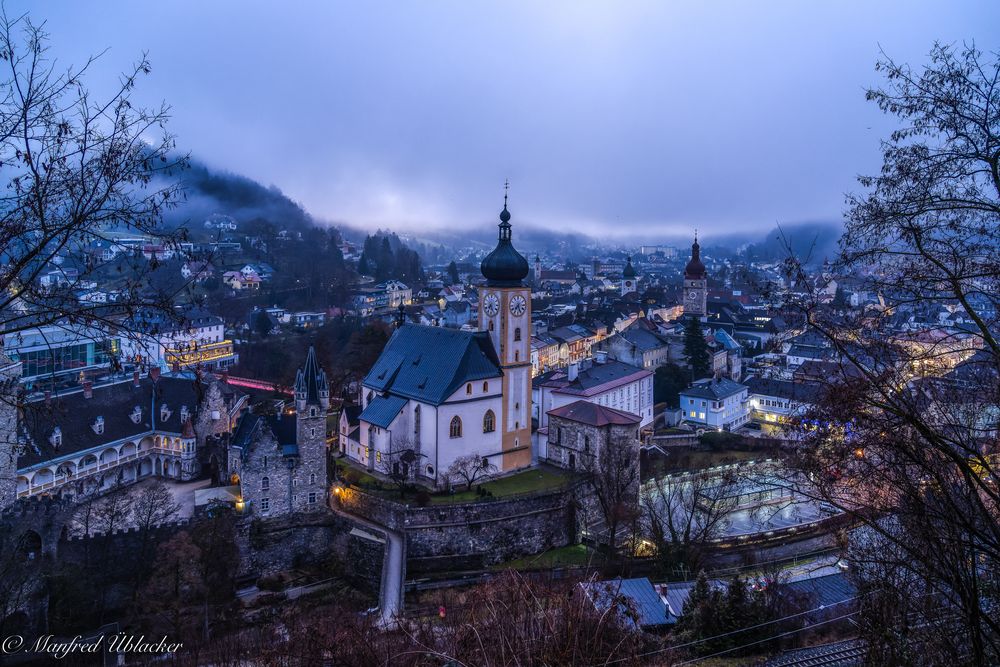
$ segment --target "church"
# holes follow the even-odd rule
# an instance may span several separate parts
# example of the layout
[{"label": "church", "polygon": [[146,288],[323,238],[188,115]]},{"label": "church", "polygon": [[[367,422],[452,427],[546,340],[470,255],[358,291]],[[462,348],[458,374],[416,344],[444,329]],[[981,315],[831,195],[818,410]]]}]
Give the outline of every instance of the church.
[{"label": "church", "polygon": [[524,281],[529,273],[529,263],[512,245],[512,228],[505,195],[496,248],[482,261],[481,270],[487,282],[479,291],[478,332],[408,324],[399,325],[362,384],[360,412],[355,429],[341,423],[340,452],[374,471],[439,487],[447,486],[447,470],[458,457],[478,455],[502,473],[528,467],[532,462],[531,427],[531,314],[530,291]]}]

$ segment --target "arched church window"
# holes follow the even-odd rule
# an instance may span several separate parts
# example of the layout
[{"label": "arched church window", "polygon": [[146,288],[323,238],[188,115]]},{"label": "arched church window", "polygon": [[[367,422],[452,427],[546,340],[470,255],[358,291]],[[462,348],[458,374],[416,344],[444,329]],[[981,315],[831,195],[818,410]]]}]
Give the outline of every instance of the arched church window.
[{"label": "arched church window", "polygon": [[514,331],[514,341],[521,341],[521,330],[518,326]]},{"label": "arched church window", "polygon": [[484,382],[483,385],[483,390],[484,392],[488,392],[489,389],[488,382]]},{"label": "arched church window", "polygon": [[483,433],[489,433],[495,431],[495,413],[491,410],[487,410],[484,416],[483,421]]},{"label": "arched church window", "polygon": [[462,436],[462,420],[457,415],[452,418],[450,425],[450,437],[455,438]]},{"label": "arched church window", "polygon": [[264,476],[261,480],[261,490],[264,491],[269,491],[270,481],[268,476]]},{"label": "arched church window", "polygon": [[467,395],[471,395],[472,393],[472,385],[471,383],[467,383],[466,391]]}]

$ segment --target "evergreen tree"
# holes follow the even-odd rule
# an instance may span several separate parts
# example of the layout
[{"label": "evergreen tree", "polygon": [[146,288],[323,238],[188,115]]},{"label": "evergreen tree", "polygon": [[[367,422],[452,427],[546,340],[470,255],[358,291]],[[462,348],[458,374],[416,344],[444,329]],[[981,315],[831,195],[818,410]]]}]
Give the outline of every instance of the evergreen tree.
[{"label": "evergreen tree", "polygon": [[669,408],[677,408],[679,404],[679,392],[688,386],[691,373],[674,363],[666,363],[656,369],[654,376],[654,403],[661,403],[665,402]]},{"label": "evergreen tree", "polygon": [[460,282],[457,266],[455,262],[451,261],[447,268],[447,272],[450,280],[450,284],[454,285]]},{"label": "evergreen tree", "polygon": [[698,379],[709,377],[711,373],[711,360],[707,343],[703,332],[701,323],[697,318],[691,317],[685,322],[684,337],[684,353],[692,373],[692,379]]}]

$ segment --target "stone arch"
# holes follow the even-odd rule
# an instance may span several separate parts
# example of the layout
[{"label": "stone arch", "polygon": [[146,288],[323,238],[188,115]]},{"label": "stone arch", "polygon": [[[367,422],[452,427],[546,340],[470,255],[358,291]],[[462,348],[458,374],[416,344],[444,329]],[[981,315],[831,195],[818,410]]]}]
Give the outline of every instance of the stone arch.
[{"label": "stone arch", "polygon": [[43,544],[41,535],[34,530],[29,529],[22,533],[18,539],[17,546],[17,553],[21,560],[33,560],[41,555]]},{"label": "stone arch", "polygon": [[96,455],[92,454],[87,454],[89,455],[84,456],[80,463],[79,467],[84,468],[98,465],[98,460]]},{"label": "stone arch", "polygon": [[122,457],[133,455],[137,452],[137,448],[135,442],[126,442],[119,450],[119,456]]},{"label": "stone arch", "polygon": [[56,472],[56,477],[68,477],[73,475],[76,473],[77,467],[73,461],[64,461],[58,465]]},{"label": "stone arch", "polygon": [[162,458],[156,456],[154,466],[154,474],[157,476],[162,476],[163,472]]},{"label": "stone arch", "polygon": [[107,448],[101,453],[100,458],[100,463],[103,464],[116,462],[118,458],[118,451],[113,448]]},{"label": "stone arch", "polygon": [[154,439],[148,436],[140,441],[139,447],[140,451],[147,451],[151,449],[155,446]]},{"label": "stone arch", "polygon": [[152,474],[153,470],[153,462],[148,458],[143,458],[139,463],[139,476],[144,477]]},{"label": "stone arch", "polygon": [[31,483],[33,487],[36,487],[54,480],[54,472],[49,468],[42,468],[34,473]]},{"label": "stone arch", "polygon": [[30,481],[27,477],[23,475],[19,475],[17,478],[17,490],[18,494],[28,491],[30,488]]}]

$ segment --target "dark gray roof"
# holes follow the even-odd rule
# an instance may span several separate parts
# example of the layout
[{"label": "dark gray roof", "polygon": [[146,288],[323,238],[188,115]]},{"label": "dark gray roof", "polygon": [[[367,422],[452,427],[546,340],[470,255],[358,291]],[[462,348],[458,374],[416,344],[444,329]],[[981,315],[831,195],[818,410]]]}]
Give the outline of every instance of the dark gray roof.
[{"label": "dark gray roof", "polygon": [[671,622],[667,610],[667,605],[660,597],[648,578],[636,578],[634,579],[617,579],[606,581],[581,583],[580,585],[598,610],[603,612],[614,605],[621,620],[634,627],[647,628],[667,625]]},{"label": "dark gray roof", "polygon": [[802,403],[816,403],[820,397],[823,389],[819,384],[753,377],[746,379],[749,393],[765,396],[772,396]]},{"label": "dark gray roof", "polygon": [[358,419],[383,428],[388,428],[391,423],[407,403],[407,399],[397,396],[391,396],[384,397],[380,395],[375,395],[364,410],[360,415]]},{"label": "dark gray roof", "polygon": [[710,400],[720,400],[737,394],[747,389],[745,385],[733,381],[727,378],[721,378],[705,381],[700,381],[682,391],[681,395],[707,399]]},{"label": "dark gray roof", "polygon": [[267,430],[273,435],[277,444],[276,452],[280,451],[284,455],[293,456],[298,454],[296,420],[295,416],[283,416],[279,414],[262,415],[247,412],[241,419],[231,441],[233,445],[242,449],[242,455],[245,460],[251,450],[251,446],[257,439],[260,432]]},{"label": "dark gray roof", "polygon": [[[190,374],[162,375],[156,384],[146,376],[141,379],[137,388],[131,378],[119,382],[93,387],[91,399],[86,398],[82,388],[52,397],[47,406],[43,398],[29,402],[25,407],[21,424],[21,434],[26,446],[18,458],[18,467],[24,467],[127,438],[139,437],[154,430],[180,434],[183,427],[180,417],[180,407],[185,404],[192,416],[198,410],[201,393],[208,387],[205,381],[198,382]],[[56,449],[50,442],[51,433],[58,425],[62,435],[62,444]],[[96,433],[92,427],[98,416],[103,417],[104,427],[102,434]],[[229,385],[220,384],[229,401],[235,392]],[[137,424],[130,416],[137,405],[141,410],[141,416]],[[166,420],[161,420],[161,407],[164,403],[170,412]]]},{"label": "dark gray roof", "polygon": [[832,358],[833,354],[831,350],[817,346],[797,344],[793,344],[786,355],[820,360]]},{"label": "dark gray roof", "polygon": [[364,380],[364,386],[385,394],[389,393],[439,406],[465,382],[500,377],[502,373],[497,356],[487,332],[471,332],[408,324],[395,331],[378,359]]},{"label": "dark gray roof", "polygon": [[581,395],[590,395],[652,375],[651,372],[623,362],[613,360],[609,360],[603,363],[595,363],[588,368],[579,371],[576,379],[570,382],[566,369],[554,370],[536,377],[533,381],[535,386],[545,386],[561,393]]}]

